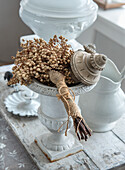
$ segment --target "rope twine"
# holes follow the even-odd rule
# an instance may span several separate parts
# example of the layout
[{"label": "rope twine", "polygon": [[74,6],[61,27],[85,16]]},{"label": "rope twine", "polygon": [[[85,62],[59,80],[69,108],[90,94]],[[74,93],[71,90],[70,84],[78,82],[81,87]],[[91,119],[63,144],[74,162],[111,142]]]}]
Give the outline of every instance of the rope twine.
[{"label": "rope twine", "polygon": [[[67,121],[65,122],[59,127],[58,132],[59,132],[61,128],[62,128],[65,123],[67,123],[66,129],[65,132],[65,136],[67,136],[68,127],[70,116],[73,117],[77,117],[79,116],[81,118],[76,129],[77,129],[76,132],[77,133],[79,129],[79,126],[82,120],[83,120],[84,123],[84,120],[81,115],[81,114],[79,115],[75,114],[77,115],[72,115],[70,108],[70,106],[68,102],[69,98],[70,99],[75,102],[75,95],[72,89],[68,88],[64,83],[65,82],[59,82],[58,84],[57,82],[57,87],[59,87],[58,90],[59,94],[56,95],[58,99],[58,100],[62,99],[66,105],[68,117]],[[66,90],[64,90],[63,94],[61,91],[64,87]]]}]

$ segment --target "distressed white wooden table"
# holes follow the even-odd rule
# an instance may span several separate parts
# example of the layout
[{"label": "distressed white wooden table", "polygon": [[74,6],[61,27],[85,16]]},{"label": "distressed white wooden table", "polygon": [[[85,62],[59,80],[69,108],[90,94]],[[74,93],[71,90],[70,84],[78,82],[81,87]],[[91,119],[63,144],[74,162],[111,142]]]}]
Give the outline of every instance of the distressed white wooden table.
[{"label": "distressed white wooden table", "polygon": [[[40,122],[38,118],[22,118],[17,116],[13,116],[11,113],[7,112],[3,102],[4,98],[13,91],[13,89],[8,87],[7,87],[6,83],[3,79],[3,77],[4,73],[0,73],[0,114],[2,114],[10,126],[13,130],[15,134],[19,139],[27,151],[25,151],[26,155],[28,152],[38,167],[38,169],[47,170],[73,170],[71,169],[78,170],[92,170],[99,169],[103,170],[114,169],[125,170],[125,113],[123,116],[118,122],[115,128],[111,131],[104,133],[93,133],[92,138],[91,136],[87,142],[80,142],[84,145],[84,149],[83,151],[76,154],[63,159],[53,163],[50,163],[46,157],[34,142],[35,137],[40,135],[40,131],[47,131],[47,130]],[[3,72],[11,69],[11,66],[3,66],[5,67],[0,67],[0,72]],[[20,167],[23,169],[29,170],[22,166]],[[19,142],[16,139],[15,142]]]}]

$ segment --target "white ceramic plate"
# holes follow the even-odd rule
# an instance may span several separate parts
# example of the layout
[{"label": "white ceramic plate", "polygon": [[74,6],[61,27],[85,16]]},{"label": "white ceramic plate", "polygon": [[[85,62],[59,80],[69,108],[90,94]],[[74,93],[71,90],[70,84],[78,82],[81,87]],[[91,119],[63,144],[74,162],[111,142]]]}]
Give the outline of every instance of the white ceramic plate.
[{"label": "white ceramic plate", "polygon": [[38,108],[40,105],[40,103],[36,100],[36,96],[37,98],[38,96],[37,94],[33,92],[33,95],[31,96],[25,96],[24,98],[25,91],[18,91],[20,92],[16,92],[10,95],[6,98],[4,102],[6,107],[8,111],[13,113],[14,115],[25,116],[38,116],[37,113]]}]

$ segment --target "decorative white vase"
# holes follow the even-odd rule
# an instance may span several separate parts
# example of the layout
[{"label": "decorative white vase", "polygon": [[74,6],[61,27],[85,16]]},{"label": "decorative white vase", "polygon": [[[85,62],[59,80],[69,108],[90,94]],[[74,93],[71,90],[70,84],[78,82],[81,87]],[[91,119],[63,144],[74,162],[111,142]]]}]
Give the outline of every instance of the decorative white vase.
[{"label": "decorative white vase", "polygon": [[[34,82],[28,86],[30,89],[38,93],[39,93],[40,102],[41,104],[39,108],[39,115],[38,113],[39,118],[42,123],[42,124],[46,126],[50,132],[41,132],[40,136],[36,138],[36,140],[38,144],[41,149],[50,160],[50,161],[54,161],[65,157],[69,155],[73,154],[82,150],[82,146],[75,136],[70,132],[69,131],[67,136],[65,136],[66,122],[68,117],[64,106],[62,102],[57,99],[56,94],[58,94],[57,88],[53,87],[46,86],[34,80]],[[85,85],[81,84],[78,85],[71,88],[74,92],[76,96],[76,104],[78,104],[79,98],[79,94],[82,94],[91,90],[94,86],[95,85],[89,86],[84,86]],[[72,118],[70,118],[69,125],[69,130],[73,125]],[[60,131],[58,133],[58,129],[61,127]],[[62,127],[60,125],[64,124]]]},{"label": "decorative white vase", "polygon": [[80,96],[80,100],[79,104],[82,112],[82,114],[90,128],[94,131],[97,132],[105,132],[111,130],[115,125],[117,121],[125,112],[125,95],[121,88],[120,88],[122,80],[125,78],[125,66],[121,73],[119,71],[114,63],[109,59],[108,60],[105,68],[102,72],[102,75],[100,79],[95,88],[91,91],[87,93]]},{"label": "decorative white vase", "polygon": [[20,7],[19,14],[21,18],[24,22],[27,25],[32,29],[35,34],[47,41],[56,34],[58,36],[62,35],[63,36],[69,39],[73,39],[77,38],[80,34],[80,33],[86,29],[96,20],[98,7],[97,6],[92,0],[65,0],[61,1],[57,0],[22,0],[20,4]]}]

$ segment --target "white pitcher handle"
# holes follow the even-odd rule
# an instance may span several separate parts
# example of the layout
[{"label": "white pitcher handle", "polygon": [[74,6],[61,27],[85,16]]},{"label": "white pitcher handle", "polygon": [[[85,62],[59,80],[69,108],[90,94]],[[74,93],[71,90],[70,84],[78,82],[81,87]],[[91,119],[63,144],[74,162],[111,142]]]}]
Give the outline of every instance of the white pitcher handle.
[{"label": "white pitcher handle", "polygon": [[124,66],[121,72],[121,79],[124,79],[125,77],[125,66]]}]

